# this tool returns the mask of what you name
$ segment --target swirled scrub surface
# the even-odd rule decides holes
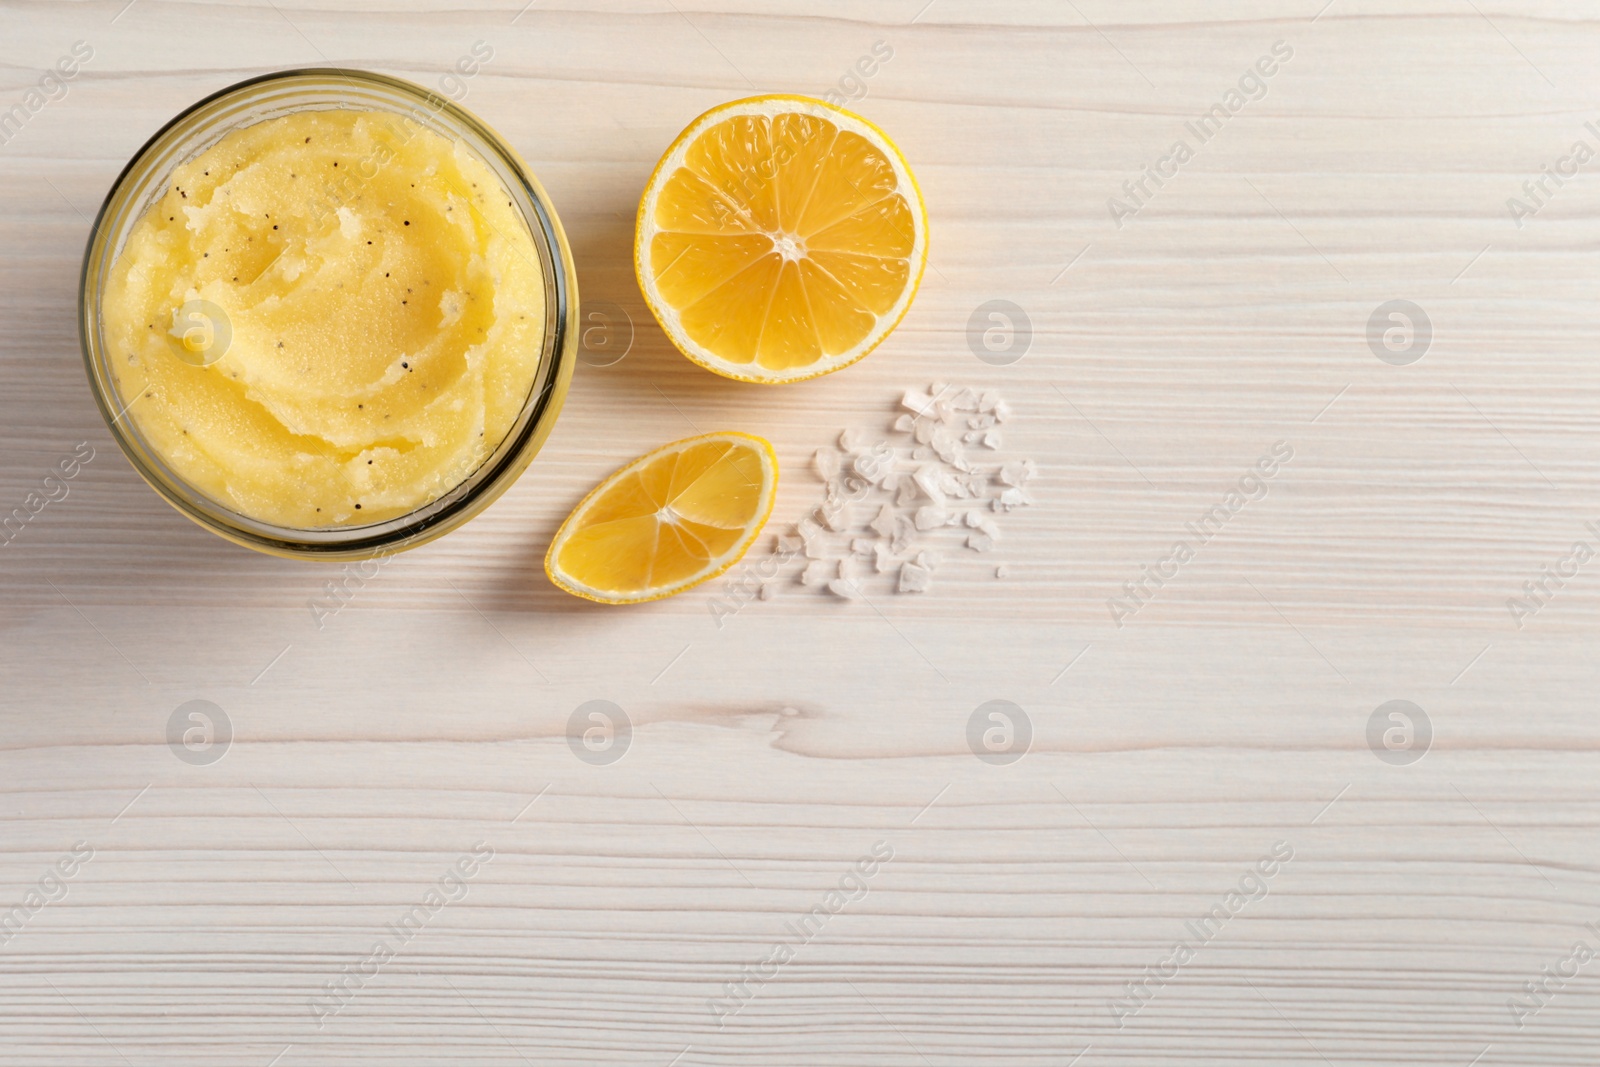
[[[496,449],[523,408],[542,357],[545,291],[539,257],[523,218],[487,164],[473,152],[409,119],[382,111],[326,110],[295,113],[236,130],[176,170],[165,192],[138,222],[109,273],[101,310],[118,392],[140,435],[179,477],[220,504],[257,520],[293,528],[355,525],[392,518],[422,507],[459,485]]]

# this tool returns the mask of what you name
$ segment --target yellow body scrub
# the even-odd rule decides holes
[[[408,514],[460,485],[496,448],[522,411],[543,356],[545,282],[533,239],[498,178],[478,155],[411,120],[389,112],[332,109],[300,112],[238,129],[175,171],[164,194],[140,218],[107,275],[101,307],[108,357],[126,417],[173,472],[213,500],[254,519],[295,529],[360,524]]]

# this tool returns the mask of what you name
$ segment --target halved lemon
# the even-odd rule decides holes
[[[675,595],[721,574],[744,555],[769,517],[777,491],[778,463],[771,443],[759,437],[737,432],[718,432],[674,442],[633,461],[599,484],[564,521],[547,552],[544,569],[554,584],[573,595],[610,604],[635,603]]]
[[[635,268],[646,301],[672,341],[691,360],[732,379],[768,383],[795,381],[835,371],[864,358],[905,316],[920,282],[927,257],[927,220],[919,188],[904,157],[884,132],[856,114],[812,98],[771,94],[725,104],[702,115],[679,135],[657,166],[641,199],[636,229]]]

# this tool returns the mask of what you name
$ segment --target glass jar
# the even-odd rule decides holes
[[[374,73],[336,69],[296,69],[245,80],[197,102],[169,122],[137,152],[112,187],[90,234],[81,277],[79,320],[83,354],[93,394],[115,440],[139,474],[177,510],[208,530],[245,547],[281,556],[342,560],[387,556],[441,536],[480,513],[515,481],[547,438],[565,398],[578,350],[576,274],[567,240],[548,196],[515,151],[477,117],[437,94],[406,81]],[[253,519],[197,490],[174,472],[129,419],[111,371],[101,308],[104,285],[133,228],[165,190],[173,171],[239,128],[295,112],[336,109],[394,112],[472,150],[498,178],[527,226],[540,259],[546,294],[542,357],[522,409],[508,432],[482,463],[453,489],[406,514],[365,525],[289,528]]]

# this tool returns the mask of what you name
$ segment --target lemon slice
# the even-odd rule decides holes
[[[558,531],[545,557],[545,572],[557,586],[574,595],[610,604],[636,603],[674,595],[721,574],[744,555],[770,515],[776,492],[779,465],[771,443],[759,437],[737,432],[722,432],[676,441],[635,460],[605,479],[579,504]]]
[[[927,260],[927,220],[920,192],[905,158],[882,130],[855,114],[811,98],[773,94],[725,104],[703,115],[682,132],[656,167],[641,200],[636,230],[635,268],[646,301],[674,344],[691,360],[732,379],[768,383],[795,381],[836,371],[863,358],[893,330],[911,305]]]

